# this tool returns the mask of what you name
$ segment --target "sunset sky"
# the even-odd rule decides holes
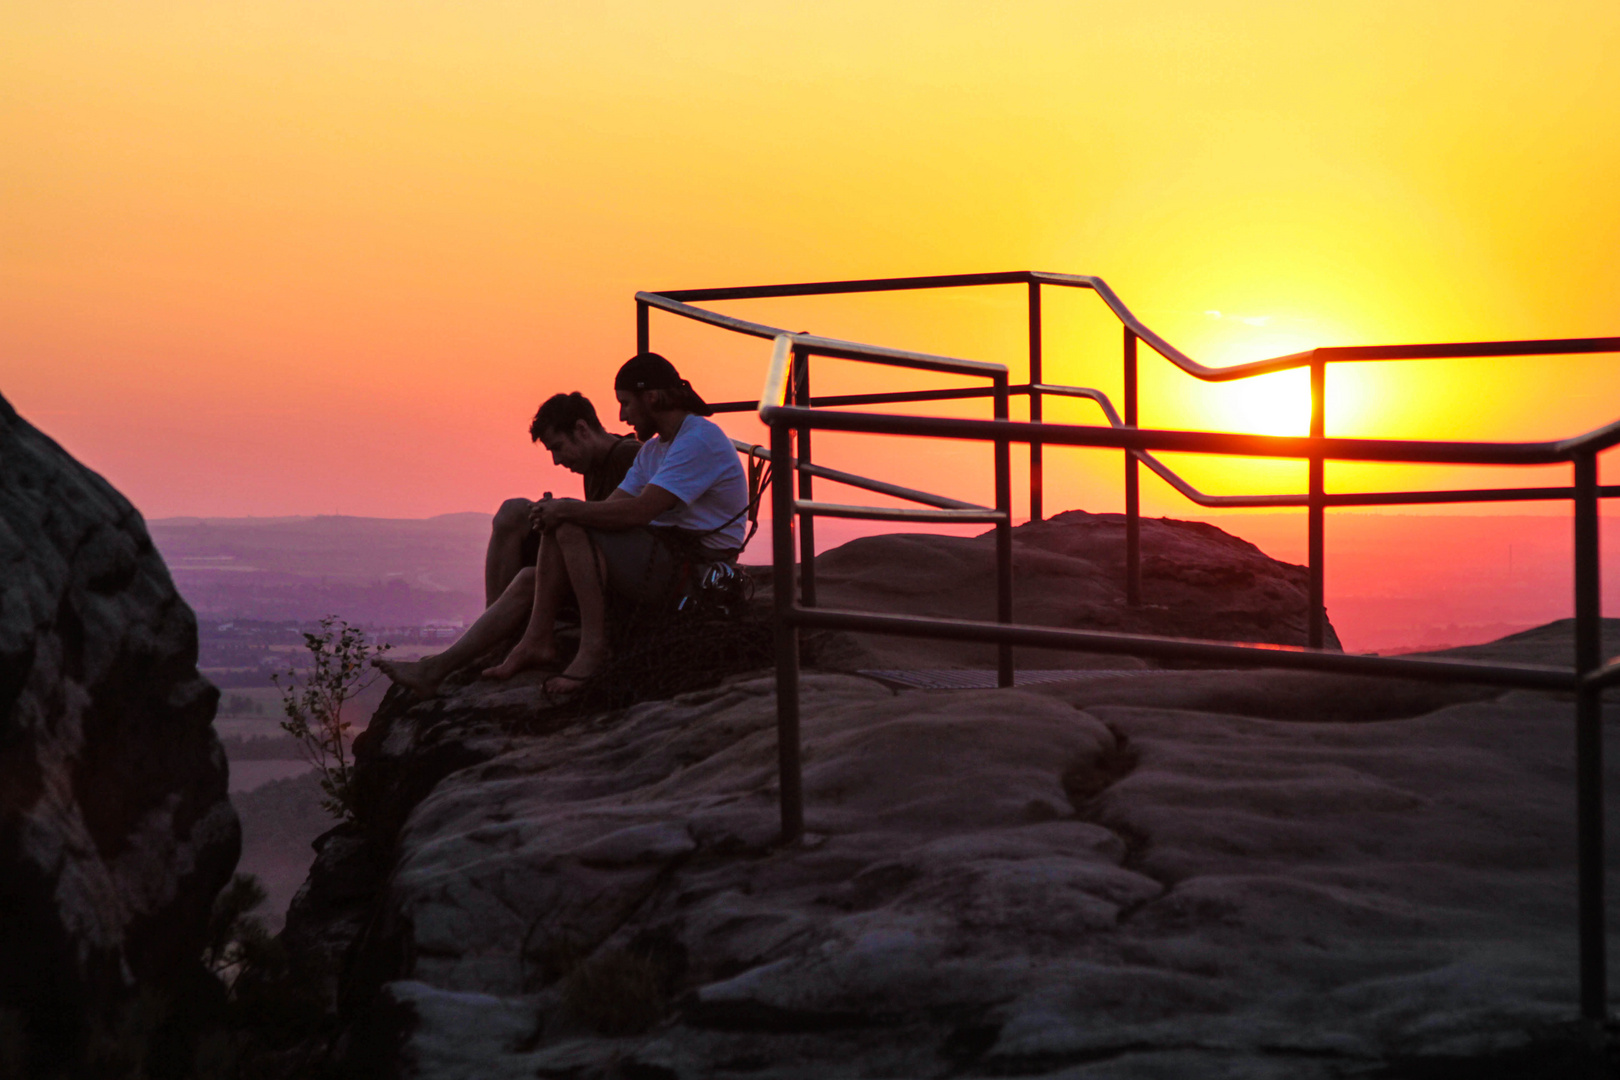
[[[1470,2],[884,3],[43,3],[4,1],[0,61],[0,394],[123,491],[149,516],[343,513],[402,517],[491,508],[507,495],[576,490],[527,440],[528,417],[549,392],[578,389],[608,406],[612,371],[633,351],[635,290],[1026,268],[1102,275],[1147,323],[1205,363],[1227,363],[1319,345],[1620,334],[1620,11],[1614,2]],[[1620,416],[1620,365],[1604,358],[1392,363],[1330,375],[1329,433],[1535,439],[1571,434]],[[797,329],[990,360],[1022,361],[1022,291],[1005,287],[897,297],[731,304],[727,310]],[[1144,424],[1303,433],[1303,377],[1278,376],[1276,388],[1209,387],[1144,359]],[[1119,392],[1118,327],[1089,293],[1051,298],[1047,378]],[[712,399],[756,397],[770,346],[656,318],[653,341]],[[987,451],[830,441],[829,462],[969,498],[988,497]],[[1119,508],[1118,455],[1063,453],[1053,461],[1048,507]],[[1209,491],[1297,489],[1303,468],[1177,461]],[[1330,487],[1504,479],[1330,467]],[[1185,516],[1192,508],[1149,480],[1145,508]],[[830,364],[817,386],[875,385]],[[763,437],[746,415],[726,422],[735,435]],[[1095,419],[1077,403],[1052,408],[1058,419]]]

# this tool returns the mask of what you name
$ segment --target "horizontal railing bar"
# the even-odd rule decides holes
[[[1320,347],[1314,350],[1314,356],[1331,362],[1482,357],[1491,356],[1523,356],[1603,353],[1620,351],[1620,337],[1553,339],[1367,346],[1340,346]]]
[[[1581,680],[1584,687],[1599,689],[1620,684],[1620,660],[1612,660],[1602,666],[1587,673]]]
[[[987,508],[980,505],[868,478],[819,465],[802,463],[797,458],[789,458],[789,468],[846,485],[943,509],[982,510]],[[768,461],[773,460],[770,451],[765,447],[731,439],[733,446],[739,451]]]
[[[812,397],[812,407],[827,407],[987,398],[996,395],[995,387],[967,387],[952,389]],[[712,404],[709,407],[717,413],[730,413],[757,410],[758,400]],[[1031,388],[1027,384],[1007,388],[1010,395],[1028,394]]]
[[[683,317],[746,335],[765,338],[774,338],[790,332],[783,329],[728,316],[671,300],[657,293],[639,292],[635,295],[637,302]]]
[[[793,406],[765,404],[762,398],[761,421],[815,429],[934,438],[1086,446],[1239,456],[1306,459],[1318,455],[1330,460],[1384,461],[1406,463],[1531,465],[1559,463],[1570,459],[1580,443],[1503,443],[1325,438],[1090,426],[816,410]]]
[[[1007,376],[1008,366],[999,363],[964,359],[870,345],[807,334],[791,334],[792,342],[795,348],[810,355],[846,359],[877,364],[983,377]]]
[[[909,521],[923,523],[997,523],[1007,518],[1003,512],[988,508],[966,509],[917,509],[902,507],[883,507],[830,503],[811,500],[796,500],[795,509],[800,513],[814,516],[879,521]]]
[[[1573,489],[1566,487],[1455,489],[1426,491],[1331,493],[1325,496],[1327,506],[1411,505],[1525,501],[1549,501],[1573,497]],[[1309,506],[1307,494],[1255,495],[1209,495],[1193,486],[1147,451],[1132,451],[1133,455],[1185,497],[1199,506],[1244,508]],[[1088,399],[1098,403],[1113,428],[1125,426],[1104,392],[1097,389],[1049,384],[1037,384],[1030,388],[1045,395]],[[1620,485],[1599,488],[1600,497],[1620,496]]]
[[[1269,644],[1246,644],[990,622],[884,614],[829,608],[802,608],[795,605],[783,615],[789,623],[802,627],[981,642],[1171,659],[1186,659],[1228,663],[1246,667],[1267,667],[1505,686],[1536,690],[1570,691],[1577,688],[1579,680],[1572,670],[1530,665],[1497,664],[1474,661],[1368,656]]]
[[[1330,493],[1325,496],[1327,506],[1365,506],[1455,504],[1532,501],[1554,501],[1573,497],[1572,487],[1535,487],[1525,488],[1448,489],[1425,491]],[[1207,508],[1291,508],[1309,505],[1306,494],[1216,495],[1200,491],[1147,451],[1132,451],[1141,462],[1190,501]],[[827,407],[919,401],[971,399],[994,396],[994,387],[972,387],[956,389],[839,396],[815,398],[813,407]],[[1043,383],[1009,386],[1009,395],[1026,395],[1033,391],[1048,395],[1090,400],[1098,404],[1113,428],[1124,425],[1104,391],[1089,388]],[[730,413],[756,410],[757,401],[712,404],[713,411]],[[1620,486],[1609,485],[1598,489],[1601,498],[1620,497]]]
[[[969,274],[815,282],[757,286],[659,291],[654,294],[678,301],[703,301],[839,294],[977,286],[1028,282],[1030,277],[1029,271],[1015,271]]]

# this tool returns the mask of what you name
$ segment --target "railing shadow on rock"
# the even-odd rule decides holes
[[[1601,703],[1604,688],[1620,683],[1620,661],[1603,663],[1600,633],[1599,500],[1620,494],[1620,486],[1598,485],[1598,454],[1620,443],[1620,421],[1568,439],[1539,442],[1476,442],[1331,438],[1325,437],[1325,372],[1329,363],[1446,358],[1584,354],[1620,351],[1620,337],[1323,348],[1216,369],[1197,363],[1144,325],[1099,277],[1021,271],[637,293],[637,350],[650,348],[650,311],[654,309],[775,343],[761,398],[715,405],[716,412],[756,411],[771,433],[769,454],[739,442],[737,448],[784,463],[772,481],[773,576],[781,826],[784,843],[798,840],[804,829],[799,722],[799,630],[828,629],[996,644],[1000,687],[1014,685],[1012,647],[1019,646],[1565,692],[1575,694],[1580,996],[1582,1019],[1595,1024],[1606,1019]],[[1308,513],[1309,627],[1306,647],[1249,644],[1025,625],[1012,622],[1011,447],[1016,442],[1029,447],[1030,519],[1043,517],[1043,450],[1046,445],[1118,449],[1125,461],[1127,603],[1141,603],[1139,465],[1144,465],[1197,505],[1209,507],[1304,507]],[[1354,655],[1324,649],[1324,516],[1327,507],[1566,500],[1574,508],[1575,636],[1572,667]],[[922,523],[983,523],[995,526],[997,609],[995,622],[882,614],[816,606],[813,520],[819,516]],[[1012,385],[1006,365],[926,354],[791,332],[700,308],[695,302],[875,292],[1023,283],[1028,289],[1028,381]],[[1310,435],[1295,437],[1139,428],[1137,374],[1139,341],[1194,378],[1221,383],[1304,367],[1311,371]],[[814,430],[990,443],[994,454],[995,506],[981,506],[828,469],[810,460]],[[1042,285],[1090,289],[1123,325],[1124,415],[1102,391],[1042,381]],[[1572,465],[1572,486],[1343,493],[1324,492],[1325,463],[1329,460],[1486,466]],[[1151,455],[1155,451],[1302,460],[1308,465],[1308,491],[1299,495],[1207,495]],[[814,357],[988,379],[984,387],[811,397],[810,361]],[[848,411],[848,406],[991,398],[992,420]],[[812,483],[818,477],[920,504],[924,508],[860,506],[814,500]],[[1048,395],[1093,400],[1109,422],[1107,427],[1043,422],[1042,399]],[[1008,403],[1014,395],[1028,398],[1029,421],[1012,421]]]

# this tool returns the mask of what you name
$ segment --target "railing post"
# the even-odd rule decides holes
[[[649,307],[647,303],[637,300],[636,310],[637,354],[650,351],[650,340]]]
[[[1028,339],[1030,391],[1028,397],[1030,422],[1040,422],[1043,417],[1041,393],[1033,387],[1044,382],[1042,370],[1043,337],[1040,282],[1032,280],[1028,285]],[[1042,521],[1044,514],[1043,459],[1043,443],[1032,439],[1029,445],[1029,515],[1031,521]]]
[[[1008,439],[998,438],[995,444],[995,464],[996,508],[1002,515],[996,526],[995,542],[997,566],[997,622],[1007,624],[1012,622],[1012,565],[1010,443]],[[1012,687],[1014,681],[1014,666],[1011,644],[998,642],[998,687]],[[998,373],[995,377],[994,411],[996,420],[1005,421],[1009,419],[1009,396],[1007,375]]]
[[[1325,543],[1325,460],[1319,453],[1309,458],[1308,509],[1308,558],[1309,580],[1307,645],[1312,648],[1323,648],[1325,641]],[[1313,355],[1310,368],[1311,413],[1309,434],[1313,438],[1323,438],[1325,434],[1325,360]]]
[[[809,607],[816,606],[814,519],[813,514],[805,513],[800,516],[800,549],[799,566],[800,598],[803,605]],[[810,360],[808,352],[794,348],[790,397],[794,404],[804,408],[811,407],[809,374]],[[803,468],[811,463],[811,428],[801,426],[797,431],[797,446],[799,466],[797,473],[797,498],[810,500],[813,490],[813,476]]]
[[[1576,772],[1580,981],[1581,1014],[1589,1024],[1598,1025],[1607,1019],[1606,950],[1604,887],[1602,690],[1583,687],[1577,691],[1576,718]],[[1598,471],[1596,453],[1587,451],[1574,457],[1575,667],[1583,675],[1601,666],[1602,650],[1599,537]]]
[[[771,453],[776,466],[772,480],[773,590],[779,773],[779,794],[782,842],[791,844],[803,834],[803,803],[801,770],[798,629],[790,620],[794,602],[794,471],[785,465],[792,458],[791,429],[781,422],[771,423]]]
[[[1142,603],[1140,537],[1140,504],[1138,462],[1133,452],[1127,448],[1124,452],[1124,470],[1126,529],[1126,601],[1129,606],[1138,606]],[[1138,424],[1137,337],[1128,326],[1123,332],[1124,422],[1127,427],[1135,428]]]

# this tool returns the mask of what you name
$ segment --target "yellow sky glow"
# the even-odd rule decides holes
[[[1252,0],[1150,4],[788,3],[26,3],[4,0],[0,75],[0,393],[127,493],[150,515],[334,512],[402,516],[491,508],[508,495],[571,487],[526,440],[527,418],[547,393],[577,388],[606,404],[612,371],[632,347],[635,289],[1028,268],[1099,274],[1159,333],[1210,364],[1322,345],[1620,333],[1620,5],[1594,2],[1307,5]],[[1620,416],[1620,378],[1613,357],[1367,365],[1330,374],[1329,433],[1522,439],[1569,434]],[[1022,357],[1021,294],[983,288],[944,295],[731,304],[727,308],[793,328],[1012,363]],[[1206,386],[1144,359],[1142,423],[1284,432],[1301,429],[1303,378],[1287,374],[1250,389]],[[1047,378],[1119,391],[1119,329],[1090,295],[1050,299]],[[768,346],[656,319],[655,340],[711,398],[757,395]],[[986,454],[827,440],[832,462],[968,497],[987,495]],[[1118,508],[1118,455],[1065,453],[1047,505]],[[1209,490],[1290,489],[1299,466],[1198,460],[1186,465]],[[1386,470],[1335,465],[1331,484],[1401,483]],[[1187,505],[1152,481],[1144,490],[1151,513],[1188,513]],[[1090,422],[1096,412],[1064,403],[1048,415]],[[829,370],[827,386],[871,378]],[[727,421],[737,435],[760,431],[745,417]]]

